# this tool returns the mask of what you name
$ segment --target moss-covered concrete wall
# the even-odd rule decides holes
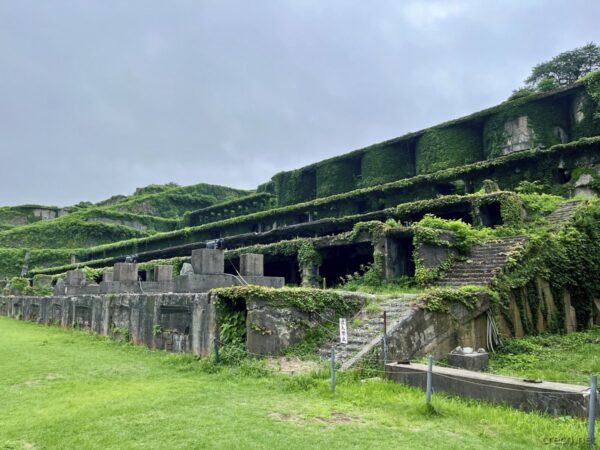
[[[416,151],[416,170],[418,174],[435,172],[440,170],[472,163],[483,159],[482,135],[480,126],[468,124],[443,128],[433,128],[426,131],[417,142]]]
[[[354,157],[330,160],[318,165],[316,169],[316,197],[325,197],[352,190],[356,188],[357,177],[360,171],[360,158]]]
[[[525,102],[508,105],[500,111],[489,118],[485,124],[483,134],[485,158],[490,159],[515,151],[538,147],[546,148],[569,141],[570,120],[569,116],[570,102],[566,99],[548,99],[532,102]],[[520,139],[516,135],[520,133]],[[528,136],[523,135],[528,132]]]
[[[362,158],[360,170],[360,187],[372,186],[411,177],[415,175],[415,166],[413,145],[412,141],[401,141],[396,143],[373,146],[366,151]]]
[[[304,202],[316,198],[316,175],[314,169],[299,169],[288,172],[280,172],[273,177],[275,196],[276,194],[280,206]]]

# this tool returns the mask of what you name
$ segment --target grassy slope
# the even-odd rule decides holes
[[[533,336],[507,341],[502,349],[496,354],[492,356],[490,363],[490,371],[500,374],[518,376],[531,379],[541,379],[549,381],[561,381],[578,384],[589,385],[590,381],[590,375],[600,373],[600,328],[598,326],[586,331],[573,333],[566,335],[553,335]]]
[[[2,401],[0,412],[0,448],[274,448],[414,448],[486,448],[540,448],[544,438],[558,441],[585,437],[585,421],[568,418],[558,419],[435,395],[434,405],[439,414],[430,416],[423,407],[424,394],[419,391],[377,380],[361,382],[342,375],[334,396],[328,392],[328,380],[324,377],[269,375],[254,379],[241,369],[225,369],[213,374],[201,370],[202,365],[190,357],[149,351],[78,332],[40,326],[0,317],[0,397]]]

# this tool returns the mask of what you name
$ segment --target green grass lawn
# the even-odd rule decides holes
[[[552,441],[558,449],[561,442],[580,442],[583,449],[586,430],[585,421],[572,418],[554,418],[434,394],[434,414],[424,408],[424,392],[376,379],[360,380],[354,373],[340,375],[336,393],[330,394],[326,374],[293,376],[268,373],[255,362],[248,362],[234,368],[218,368],[188,356],[154,352],[81,332],[37,325],[0,317],[0,448],[150,448],[317,449],[441,448],[446,449],[526,449],[543,447]]]
[[[563,335],[552,335],[532,336],[520,339],[515,339],[507,341],[498,353],[492,355],[490,362],[490,371],[505,375],[520,376],[531,379],[540,379],[548,381],[557,381],[578,384],[589,385],[591,374],[600,374],[600,327],[595,327],[590,330]]]

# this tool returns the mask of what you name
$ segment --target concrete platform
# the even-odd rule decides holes
[[[434,366],[432,380],[433,392],[443,392],[467,398],[487,401],[492,403],[503,404],[516,408],[528,411],[541,411],[555,416],[566,415],[582,417],[587,417],[589,393],[589,387],[578,385],[550,382],[533,383],[525,381],[521,378],[508,377],[459,369]],[[390,363],[385,366],[385,377],[396,382],[425,389],[427,366],[423,364],[408,364]],[[600,406],[599,400],[597,410]]]

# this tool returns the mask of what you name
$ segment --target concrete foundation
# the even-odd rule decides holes
[[[432,381],[433,392],[444,392],[467,398],[487,401],[529,411],[540,411],[555,415],[569,415],[581,417],[586,417],[587,413],[589,394],[589,387],[559,383],[544,382],[540,383],[531,383],[520,379],[464,370],[433,366]],[[405,364],[393,363],[385,365],[385,377],[400,383],[425,389],[426,385],[427,366],[422,364]]]

